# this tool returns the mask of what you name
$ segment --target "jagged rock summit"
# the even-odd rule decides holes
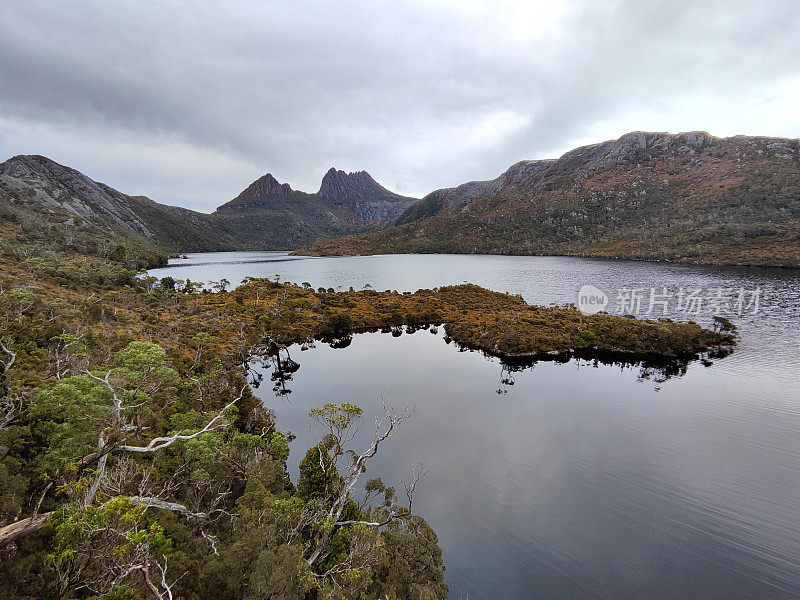
[[[329,201],[335,206],[347,212],[350,222],[378,222],[396,218],[409,206],[414,203],[416,199],[403,196],[389,191],[372,178],[370,174],[365,171],[350,172],[350,173],[331,167],[323,178],[317,195]]]
[[[380,185],[364,170],[350,173],[331,167],[323,177],[318,194],[323,197],[331,200],[340,201],[356,196],[363,197],[376,193],[380,194],[391,193]]]
[[[297,202],[316,203],[318,209],[327,214],[330,221],[339,221],[355,226],[386,224],[395,219],[417,199],[396,194],[383,187],[365,171],[347,172],[331,167],[323,177],[318,191],[312,195],[292,189],[288,184],[281,184],[269,173],[254,182],[233,200],[219,207],[217,212],[236,211],[260,208],[270,210],[292,210],[298,206]]]

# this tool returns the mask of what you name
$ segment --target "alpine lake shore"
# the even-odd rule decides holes
[[[289,446],[270,412],[249,389],[249,360],[316,339],[343,346],[357,332],[444,327],[447,340],[510,361],[565,360],[576,356],[608,361],[666,363],[728,353],[738,339],[734,325],[721,318],[713,331],[694,323],[601,314],[584,315],[573,306],[530,306],[521,297],[466,284],[402,293],[369,289],[340,291],[266,279],[251,279],[229,292],[221,281],[212,292],[188,281],[145,276],[141,268],[165,264],[165,256],[108,240],[103,243],[59,239],[34,244],[10,223],[4,224],[0,270],[1,340],[0,397],[4,405],[0,433],[0,542],[3,557],[0,576],[19,597],[113,597],[123,586],[129,599],[173,591],[183,597],[253,597],[278,590],[287,597],[301,597],[313,590],[327,597],[446,598],[441,555],[434,532],[418,517],[398,505],[393,488],[371,481],[384,498],[377,506],[356,505],[344,486],[355,473],[334,465],[344,451],[329,439],[310,449],[295,485],[284,471]],[[326,406],[313,416],[338,433],[361,417],[357,406]],[[267,541],[260,530],[266,520],[277,533]],[[154,584],[156,567],[166,573],[168,557],[171,575]],[[309,520],[296,531],[285,523],[305,517]],[[179,580],[182,571],[195,576]]]

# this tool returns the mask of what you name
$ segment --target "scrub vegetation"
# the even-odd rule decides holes
[[[231,598],[289,598],[432,599],[448,596],[436,533],[410,508],[422,469],[415,469],[402,494],[365,471],[384,440],[412,415],[414,409],[385,407],[364,447],[359,447],[354,434],[367,420],[357,404],[324,404],[309,415],[325,432],[302,459],[297,483],[285,472],[290,442],[268,408],[251,392],[249,361],[254,356],[279,352],[290,344],[324,338],[343,345],[354,331],[444,324],[447,334],[458,342],[502,355],[578,350],[684,356],[734,342],[731,331],[709,331],[695,324],[645,321],[607,315],[583,316],[573,308],[529,306],[519,297],[465,285],[408,293],[322,289],[256,278],[229,292],[227,281],[203,284],[142,276],[139,269],[165,262],[159,247],[101,228],[64,228],[44,220],[34,221],[9,213],[0,226],[0,558],[0,598]]]

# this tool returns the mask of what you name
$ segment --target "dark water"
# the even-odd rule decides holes
[[[408,290],[469,281],[497,290],[521,294],[531,303],[575,302],[580,286],[591,283],[609,294],[611,311],[619,288],[661,289],[700,288],[708,298],[716,287],[730,290],[732,309],[725,314],[741,326],[742,342],[734,354],[707,367],[692,362],[685,375],[664,380],[643,378],[640,369],[572,361],[565,364],[542,363],[509,375],[499,361],[446,344],[439,335],[423,330],[396,338],[379,333],[356,335],[348,348],[335,350],[320,342],[313,350],[291,349],[301,367],[287,384],[292,393],[282,399],[271,392],[268,368],[260,394],[277,415],[279,424],[297,433],[290,462],[292,473],[317,432],[309,431],[308,409],[326,402],[352,402],[361,405],[371,421],[384,395],[394,405],[415,404],[416,412],[371,464],[367,474],[393,483],[404,477],[411,460],[423,458],[431,472],[413,502],[440,535],[452,598],[776,599],[800,598],[800,300],[800,272],[774,269],[721,268],[544,257],[430,256],[298,259],[275,253],[193,255],[184,265],[152,273],[196,280],[281,275],[281,279],[323,286]],[[671,299],[666,311],[674,317],[709,323],[713,314],[705,307],[690,315]],[[737,315],[734,299],[740,289],[748,301],[760,289],[758,310]]]

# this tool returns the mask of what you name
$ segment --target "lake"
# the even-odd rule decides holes
[[[423,459],[430,471],[414,500],[414,507],[439,533],[452,598],[637,599],[777,599],[800,598],[800,334],[800,272],[780,269],[731,268],[555,257],[416,255],[327,258],[292,257],[283,252],[192,254],[150,274],[203,281],[279,275],[282,281],[309,282],[315,287],[392,289],[407,291],[469,281],[497,291],[522,294],[527,301],[544,304],[577,302],[580,288],[589,284],[607,293],[608,311],[670,317],[710,324],[715,311],[739,324],[742,342],[732,355],[709,364],[691,363],[684,375],[666,378],[637,366],[604,365],[575,360],[562,364],[545,362],[511,373],[496,359],[445,344],[441,331],[421,330],[398,337],[377,333],[355,335],[348,348],[334,349],[320,342],[310,350],[290,349],[300,368],[285,384],[292,393],[277,397],[271,389],[269,364],[263,368],[265,383],[256,390],[277,416],[279,427],[296,433],[288,468],[296,478],[297,464],[318,433],[309,428],[308,409],[326,402],[353,402],[363,407],[369,424],[384,396],[393,406],[415,405],[415,416],[401,427],[370,465],[365,478],[379,476],[389,485],[403,478],[412,460]]]

